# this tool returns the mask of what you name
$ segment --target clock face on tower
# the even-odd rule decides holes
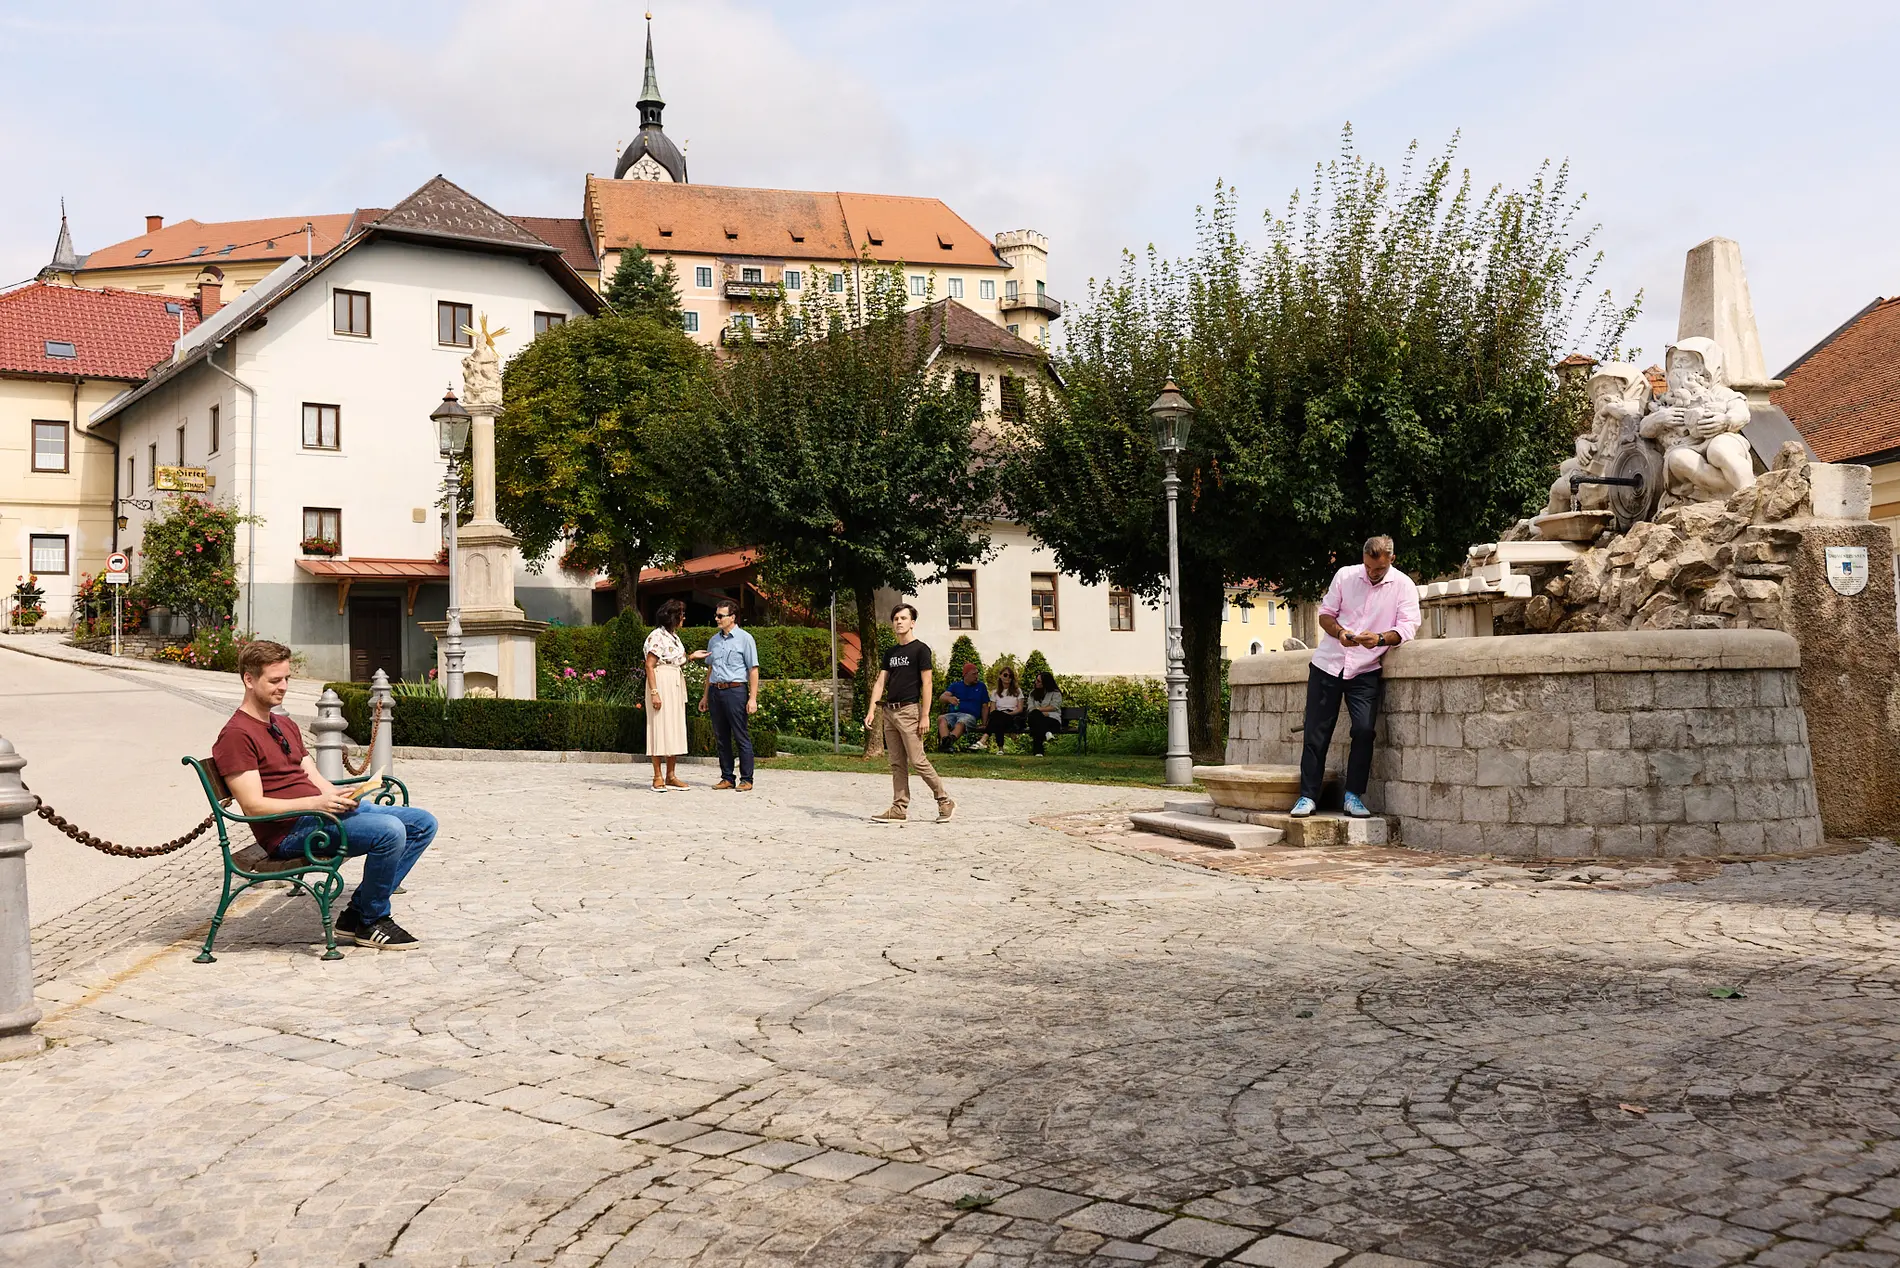
[[[650,154],[643,154],[640,158],[626,173],[624,179],[668,182],[672,182],[673,178],[659,162]]]

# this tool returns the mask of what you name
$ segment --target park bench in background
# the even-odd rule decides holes
[[[1075,751],[1079,754],[1088,753],[1088,732],[1090,708],[1086,705],[1079,706],[1064,706],[1061,710],[1061,726],[1050,734],[1074,734],[1076,738]]]
[[[216,962],[211,949],[230,904],[245,890],[264,881],[285,881],[311,895],[317,905],[326,941],[325,961],[343,958],[335,945],[333,904],[345,887],[340,871],[347,858],[347,828],[345,822],[323,811],[289,812],[250,817],[233,810],[234,799],[212,759],[186,757],[181,760],[196,771],[215,818],[224,867],[222,896],[196,963]],[[234,847],[227,824],[239,825],[241,837],[251,837],[248,825],[301,818],[307,813],[326,821],[306,836],[301,855],[281,859],[270,856],[253,838]],[[385,775],[380,789],[365,796],[376,805],[409,804],[406,785]],[[371,778],[368,774],[330,781],[340,787],[361,785]]]

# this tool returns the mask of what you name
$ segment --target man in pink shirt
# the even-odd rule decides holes
[[[1342,568],[1335,574],[1320,608],[1319,623],[1325,635],[1310,664],[1305,711],[1300,796],[1290,814],[1302,818],[1315,811],[1342,697],[1349,713],[1351,745],[1346,772],[1344,806],[1348,814],[1361,818],[1370,814],[1362,799],[1369,782],[1377,716],[1383,690],[1382,659],[1388,649],[1414,637],[1420,621],[1418,590],[1412,579],[1393,567],[1394,545],[1389,536],[1373,536],[1363,544],[1363,564]]]

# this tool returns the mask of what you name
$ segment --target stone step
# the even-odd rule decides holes
[[[1136,829],[1172,836],[1215,848],[1234,849],[1260,848],[1280,843],[1285,835],[1281,829],[1234,822],[1201,814],[1162,811],[1158,812],[1139,812],[1130,816]]]
[[[1273,829],[1284,833],[1284,843],[1289,846],[1390,845],[1398,844],[1400,837],[1398,816],[1373,816],[1364,819],[1347,816],[1339,811],[1321,811],[1303,819],[1296,819],[1283,812],[1257,811],[1218,806],[1206,799],[1168,801],[1164,803],[1163,814],[1198,816],[1216,821]]]

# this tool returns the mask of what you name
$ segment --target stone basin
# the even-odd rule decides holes
[[[1291,809],[1299,794],[1300,770],[1296,765],[1221,765],[1193,767],[1193,777],[1206,788],[1216,805],[1256,811],[1285,811]]]
[[[1577,511],[1543,515],[1533,518],[1531,522],[1540,539],[1558,541],[1591,542],[1600,534],[1614,526],[1614,515],[1603,511]]]

